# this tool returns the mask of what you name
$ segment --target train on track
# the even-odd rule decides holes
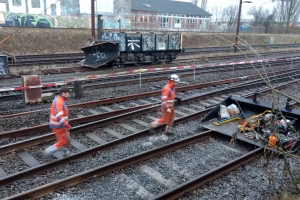
[[[100,32],[98,35],[98,40],[93,43],[92,45],[82,48],[85,54],[85,59],[79,63],[83,66],[97,68],[104,65],[108,65],[121,67],[127,64],[133,64],[137,65],[145,63],[150,63],[155,64],[164,61],[169,63],[176,59],[177,54],[183,51],[182,44],[182,34],[178,33],[173,33],[169,34],[165,33],[142,33],[138,32],[134,33],[128,33],[122,32],[118,33],[108,32]]]

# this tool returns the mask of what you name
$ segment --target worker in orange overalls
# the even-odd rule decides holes
[[[177,74],[172,74],[174,75],[171,75],[166,86],[165,85],[162,91],[162,117],[150,123],[150,132],[154,132],[153,129],[159,125],[165,123],[166,123],[165,135],[166,134],[171,134],[172,132],[172,128],[174,120],[174,112],[175,92],[175,88],[176,84],[180,81],[180,79]]]
[[[69,131],[71,127],[68,122],[68,109],[66,104],[66,100],[70,97],[70,91],[67,87],[63,87],[58,90],[58,94],[54,99],[52,103],[51,109],[50,120],[50,127],[54,133],[57,139],[57,143],[45,149],[44,154],[47,156],[49,156],[60,149],[63,148],[63,152],[64,156],[66,156],[71,153],[70,152],[67,148],[69,144],[70,136]]]

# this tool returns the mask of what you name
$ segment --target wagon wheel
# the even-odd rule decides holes
[[[172,63],[174,61],[171,59],[169,60],[167,60],[166,63]]]
[[[152,60],[152,64],[158,64],[160,62],[158,60],[154,60],[153,62]]]
[[[119,62],[119,64],[118,62],[116,66],[119,68],[121,68],[125,66],[125,63],[123,62]]]

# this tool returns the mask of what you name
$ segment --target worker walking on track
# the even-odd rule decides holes
[[[71,153],[70,152],[67,147],[68,147],[70,138],[69,129],[70,131],[71,127],[68,122],[68,109],[66,103],[67,100],[70,96],[70,91],[67,87],[63,87],[58,90],[58,94],[54,99],[52,103],[51,109],[50,120],[50,127],[54,133],[57,139],[57,142],[53,145],[45,149],[44,153],[47,157],[51,155],[57,151],[61,149],[63,149],[63,153],[65,157],[66,156]]]
[[[154,128],[164,123],[166,123],[165,135],[166,134],[172,134],[172,128],[174,120],[174,112],[175,92],[175,88],[176,84],[180,81],[180,79],[177,74],[172,74],[174,75],[171,75],[166,86],[165,85],[162,91],[162,117],[150,123],[150,132],[154,132],[153,129]]]

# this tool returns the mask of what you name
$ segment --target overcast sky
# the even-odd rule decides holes
[[[253,6],[263,6],[264,8],[272,10],[273,6],[275,6],[276,3],[272,3],[272,1],[270,0],[250,0],[253,2],[251,3],[243,3],[242,8],[242,14],[243,18],[251,18],[251,17],[247,15],[247,10]],[[209,12],[209,8],[213,7],[214,6],[219,6],[226,7],[230,5],[239,4],[240,1],[238,0],[208,0],[208,9],[207,9]],[[178,0],[181,1],[191,2],[191,0]]]

